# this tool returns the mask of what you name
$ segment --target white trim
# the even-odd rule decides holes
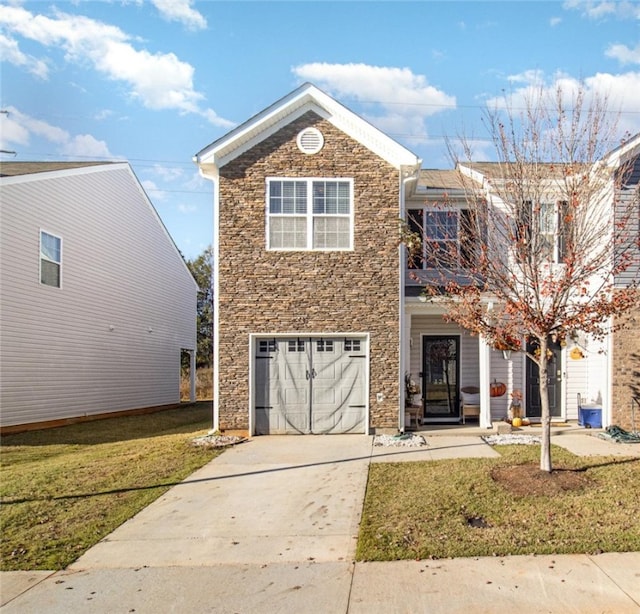
[[[365,435],[370,435],[370,358],[371,352],[370,333],[362,332],[322,332],[294,331],[285,333],[249,333],[248,348],[249,352],[248,356],[249,392],[248,404],[249,412],[248,426],[250,436],[255,435],[255,389],[254,382],[255,376],[254,367],[257,342],[262,339],[301,337],[312,339],[321,338],[355,338],[364,339],[366,343],[365,372],[364,382],[365,406]]]
[[[306,83],[213,143],[204,148],[193,157],[199,166],[212,166],[220,168],[307,112],[312,111],[328,121],[337,128],[398,169],[404,166],[419,166],[420,162],[417,156],[331,97],[310,83]]]
[[[479,424],[480,428],[492,428],[491,413],[491,399],[490,392],[491,372],[490,368],[491,360],[491,347],[481,335],[479,338],[479,367],[480,389],[480,415]]]

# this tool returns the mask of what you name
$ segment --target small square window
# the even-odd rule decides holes
[[[344,350],[348,352],[354,351],[358,353],[361,349],[361,344],[360,340],[354,339],[346,339],[344,345]]]
[[[334,341],[330,340],[319,339],[317,342],[317,352],[334,352]]]
[[[288,352],[304,352],[305,348],[305,344],[304,340],[299,339],[297,340],[288,340]]]
[[[276,351],[276,339],[271,339],[269,340],[259,340],[259,351],[262,353],[271,353]]]

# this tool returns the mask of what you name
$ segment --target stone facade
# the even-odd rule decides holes
[[[325,333],[370,333],[370,426],[379,429],[397,428],[399,407],[399,282],[398,230],[400,186],[399,171],[313,112],[308,112],[220,168],[219,183],[219,391],[219,415],[221,430],[249,430],[249,396],[250,334],[296,333],[314,335]],[[266,251],[266,177],[301,177],[352,178],[354,186],[354,251]],[[306,155],[298,149],[296,138],[300,130],[314,126],[324,135],[324,146],[318,154]]]
[[[635,413],[635,429],[640,430],[640,333],[640,306],[626,316],[626,328],[614,335],[613,352],[612,405],[611,423],[628,430],[632,429],[632,408],[633,398],[637,399],[634,405]],[[638,297],[638,305],[640,305],[640,291]]]

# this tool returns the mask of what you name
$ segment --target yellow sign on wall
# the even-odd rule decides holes
[[[584,354],[580,348],[576,346],[570,352],[570,358],[574,360],[579,360],[584,358]]]

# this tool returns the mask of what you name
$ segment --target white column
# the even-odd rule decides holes
[[[491,348],[481,336],[479,339],[479,365],[480,387],[480,413],[479,424],[481,428],[491,428],[492,424],[491,419],[491,408],[490,385],[491,377],[490,366]]]

